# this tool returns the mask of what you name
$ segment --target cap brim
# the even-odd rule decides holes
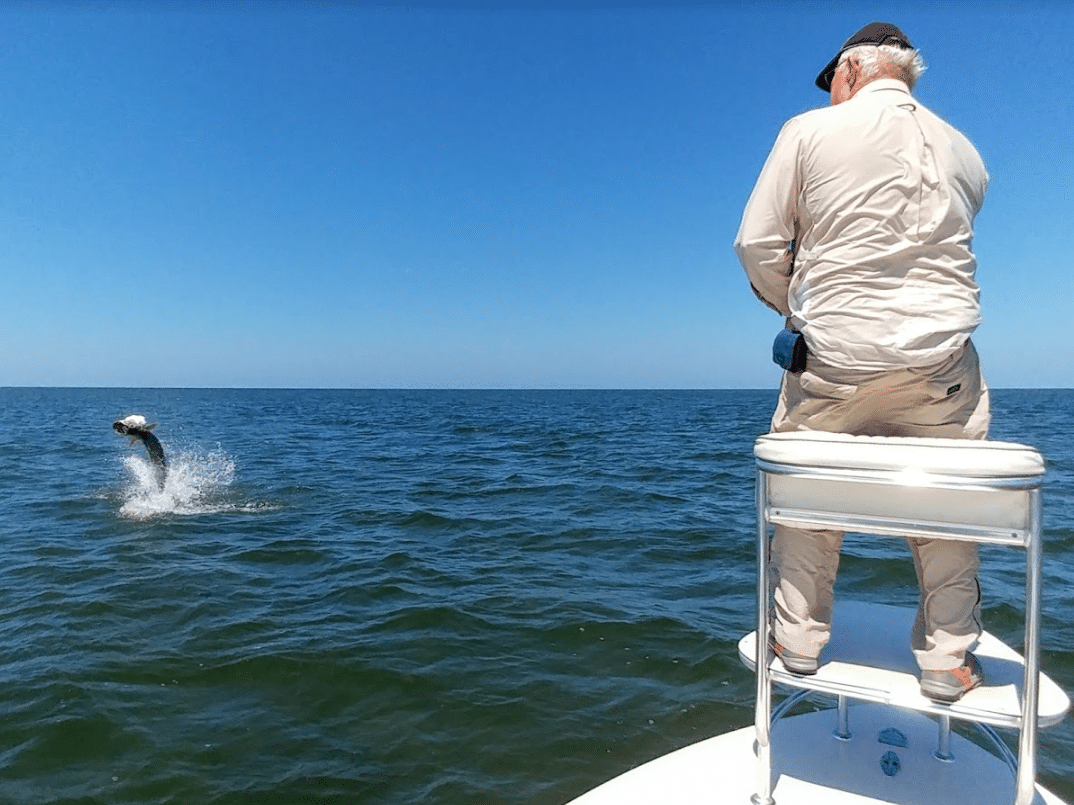
[[[831,86],[835,70],[838,64],[842,51],[839,52],[817,76],[815,83],[817,87],[827,93],[831,93]]]

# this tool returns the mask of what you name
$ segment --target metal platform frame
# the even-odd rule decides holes
[[[768,569],[770,528],[775,523],[895,537],[930,537],[1018,547],[1026,550],[1026,576],[1024,677],[1021,713],[1010,725],[1019,730],[1018,754],[1015,775],[1015,805],[1030,805],[1035,796],[1038,716],[1040,646],[1041,528],[1041,475],[989,478],[930,473],[927,467],[899,471],[818,467],[776,463],[758,458],[756,495],[758,536],[757,685],[755,716],[757,767],[755,805],[773,805],[771,772],[772,684],[768,647],[770,634],[769,607],[771,593]],[[1006,497],[1002,505],[1024,507],[1024,523],[1013,527],[1008,517],[989,523],[987,515],[972,524],[947,521],[936,515],[935,506],[927,519],[914,519],[912,511],[893,516],[888,506],[853,512],[808,506],[809,493],[815,486],[821,499],[840,489],[853,501],[856,490],[874,493],[887,487],[893,492],[920,491],[937,499],[962,495],[964,500],[978,500],[981,495]],[[959,714],[946,711],[946,706],[922,700],[921,711],[937,715],[940,721],[939,757],[949,737],[950,717],[960,718]],[[773,487],[782,484],[793,485],[793,507],[772,502]],[[856,698],[852,690],[838,695],[838,730],[848,731],[846,697]],[[808,676],[796,681],[798,687],[809,689]]]

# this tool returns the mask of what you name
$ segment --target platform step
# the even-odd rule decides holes
[[[986,631],[973,651],[980,661],[984,672],[985,685],[964,695],[959,702],[949,705],[935,702],[921,695],[919,689],[918,668],[910,647],[910,635],[916,612],[911,608],[847,601],[837,604],[833,620],[832,639],[820,657],[820,667],[816,675],[805,677],[789,673],[775,657],[770,665],[772,682],[861,700],[882,703],[930,714],[947,715],[956,719],[1007,727],[1019,727],[1025,661],[1019,654]],[[1038,725],[1048,726],[1061,722],[1070,707],[1070,699],[1052,680],[1042,673],[1039,688]],[[756,667],[756,632],[750,632],[739,641],[739,655],[744,664],[752,670]]]

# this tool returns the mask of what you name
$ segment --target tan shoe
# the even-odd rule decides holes
[[[774,636],[770,636],[769,641],[771,650],[780,660],[786,670],[799,675],[812,675],[818,672],[818,658],[798,654],[785,648],[775,640]]]
[[[922,671],[921,675],[920,690],[923,695],[934,700],[950,703],[957,702],[966,692],[983,684],[983,673],[979,661],[972,653],[966,652],[964,665],[955,669],[940,671]]]

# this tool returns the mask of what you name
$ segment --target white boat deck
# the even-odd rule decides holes
[[[819,673],[808,678],[789,673],[773,658],[772,681],[863,702],[848,707],[849,740],[837,738],[838,718],[835,708],[777,720],[772,731],[772,795],[777,805],[860,805],[882,803],[914,805],[966,802],[976,805],[1010,805],[1015,799],[1016,778],[1005,761],[954,731],[950,733],[951,760],[938,759],[940,729],[936,716],[1006,726],[1017,726],[1025,663],[1017,653],[986,631],[975,650],[986,676],[986,685],[965,695],[956,705],[937,704],[919,694],[917,664],[908,645],[915,612],[907,608],[849,601],[838,604],[833,621],[833,637],[821,658]],[[572,801],[569,805],[747,805],[756,791],[755,727],[749,726],[684,748],[629,771]],[[1041,674],[1039,720],[1042,725],[1058,723],[1070,707],[1069,697],[1051,680]],[[750,633],[739,641],[739,653],[746,666],[755,667],[756,633]],[[1057,796],[1038,785],[1032,805],[1066,805]],[[890,741],[893,728],[904,740]]]
[[[832,639],[820,657],[821,666],[815,676],[805,677],[787,672],[777,658],[770,665],[773,682],[868,701],[964,720],[1006,727],[1018,727],[1024,676],[1024,660],[1019,654],[986,631],[973,651],[981,662],[985,679],[985,685],[970,692],[955,704],[936,703],[920,695],[917,664],[910,649],[910,634],[915,614],[912,609],[851,601],[837,603],[833,619]],[[1062,720],[1071,706],[1069,698],[1050,678],[1041,673],[1038,720],[1039,726],[1049,726]],[[739,641],[739,657],[751,670],[755,670],[756,632],[751,632]]]
[[[773,798],[778,805],[861,805],[883,803],[906,805],[945,805],[950,802],[977,805],[1010,805],[1014,800],[1015,779],[1005,763],[957,733],[951,735],[952,762],[935,758],[937,725],[922,714],[871,704],[850,707],[851,740],[845,741],[835,738],[836,714],[830,710],[786,718],[776,723],[772,737]],[[696,743],[630,770],[573,800],[569,805],[746,805],[755,791],[754,726],[750,726]],[[897,747],[879,742],[882,731],[895,727],[906,737],[907,747]],[[1038,785],[1032,805],[1066,805],[1055,794]],[[882,761],[889,752],[896,754],[900,769],[893,777],[885,773]]]

